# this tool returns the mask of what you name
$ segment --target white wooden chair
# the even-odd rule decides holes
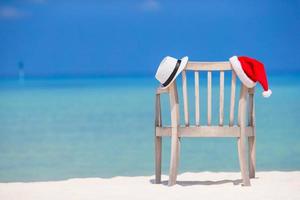
[[[155,133],[155,159],[156,183],[161,183],[161,165],[162,143],[162,137],[167,136],[171,136],[171,154],[168,185],[172,187],[176,182],[180,148],[180,137],[237,137],[238,154],[242,178],[244,186],[250,186],[250,182],[249,178],[255,178],[255,123],[254,100],[254,88],[248,89],[241,83],[240,97],[238,103],[238,123],[234,124],[235,95],[236,91],[236,75],[229,62],[188,62],[186,68],[182,73],[183,109],[184,107],[184,125],[180,125],[179,116],[179,104],[176,80],[166,89],[159,88],[156,90]],[[215,126],[211,125],[212,117],[212,71],[216,71],[220,73],[220,80],[219,125]],[[207,74],[207,125],[200,124],[200,110],[199,103],[200,99],[199,92],[199,72]],[[195,125],[190,124],[188,107],[187,80],[186,71],[193,71],[194,75],[195,93]],[[224,126],[224,71],[230,71],[232,75],[231,80],[230,108],[229,111],[229,124]],[[171,118],[171,126],[162,126],[162,121],[160,97],[164,92],[169,94]],[[249,156],[249,174],[247,167],[247,155]],[[247,140],[249,146],[248,153],[246,153],[247,148],[246,145]],[[248,122],[246,122],[247,118],[247,102],[248,104]]]

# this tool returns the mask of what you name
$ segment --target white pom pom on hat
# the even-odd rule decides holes
[[[263,97],[267,98],[271,96],[272,92],[269,88],[267,91],[263,91],[262,96],[263,94]]]

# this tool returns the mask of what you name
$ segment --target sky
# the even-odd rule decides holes
[[[265,65],[267,72],[287,73],[300,72],[300,1],[264,1],[260,0],[242,1],[200,1],[126,0],[86,1],[75,0],[71,1],[61,0],[22,0],[12,1],[0,0],[0,77],[13,77],[18,75],[18,63],[22,61],[27,76],[39,77],[66,76],[101,76],[154,75],[158,65],[163,58],[168,55],[178,58],[188,55],[190,60],[209,61],[222,61],[227,60],[234,55],[246,55],[262,61]]]

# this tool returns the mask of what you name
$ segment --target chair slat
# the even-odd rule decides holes
[[[238,103],[238,125],[241,126],[246,126],[246,112],[247,104],[246,106],[247,100],[247,93],[248,95],[247,91],[248,91],[246,87],[246,86],[241,83],[240,94],[239,100]]]
[[[254,111],[253,113],[254,109],[253,110],[254,106],[254,88],[252,88],[248,90],[249,92],[249,104],[248,109],[249,107],[249,113],[248,122],[249,126],[253,126],[254,124]]]
[[[229,126],[233,126],[234,122],[234,114],[235,102],[236,80],[236,75],[234,71],[232,71],[231,87],[231,91],[230,106],[230,115]]]
[[[179,124],[179,107],[178,94],[176,80],[169,86],[169,91],[170,91],[169,95],[171,112],[171,127],[177,127]]]
[[[159,127],[163,126],[162,125],[161,110],[160,95],[158,94],[156,94],[156,106],[155,110],[156,108],[155,115],[155,125]]]
[[[196,126],[199,126],[200,124],[200,106],[199,91],[199,72],[197,71],[194,72],[195,76],[195,122]]]
[[[224,71],[221,71],[220,74],[220,93],[219,102],[220,100],[219,104],[220,102],[219,109],[219,125],[222,126],[223,126],[224,120]]]
[[[184,115],[185,125],[188,126],[189,126],[189,119],[188,104],[187,86],[187,84],[186,71],[184,71],[186,70],[182,71],[182,80],[183,90],[182,88],[183,94],[184,110]]]
[[[208,71],[207,78],[207,124],[210,125],[211,125],[211,118],[212,106],[211,108],[212,102],[212,93],[211,95],[212,91],[212,72],[210,71]]]

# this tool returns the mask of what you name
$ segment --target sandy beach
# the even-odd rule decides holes
[[[162,184],[153,184],[154,176],[124,177],[116,177],[108,179],[96,178],[88,178],[72,179],[60,181],[40,182],[33,182],[23,183],[19,182],[13,183],[0,183],[0,199],[5,200],[29,200],[82,199],[106,199],[128,199],[132,200],[137,199],[190,199],[262,199],[281,199],[296,199],[300,199],[300,172],[281,172],[274,171],[270,172],[257,172],[257,178],[251,180],[252,187],[241,187],[240,173],[235,172],[231,173],[228,172],[224,173],[207,172],[195,173],[185,173],[178,176],[177,186],[167,187],[167,176],[163,176],[163,180]]]

